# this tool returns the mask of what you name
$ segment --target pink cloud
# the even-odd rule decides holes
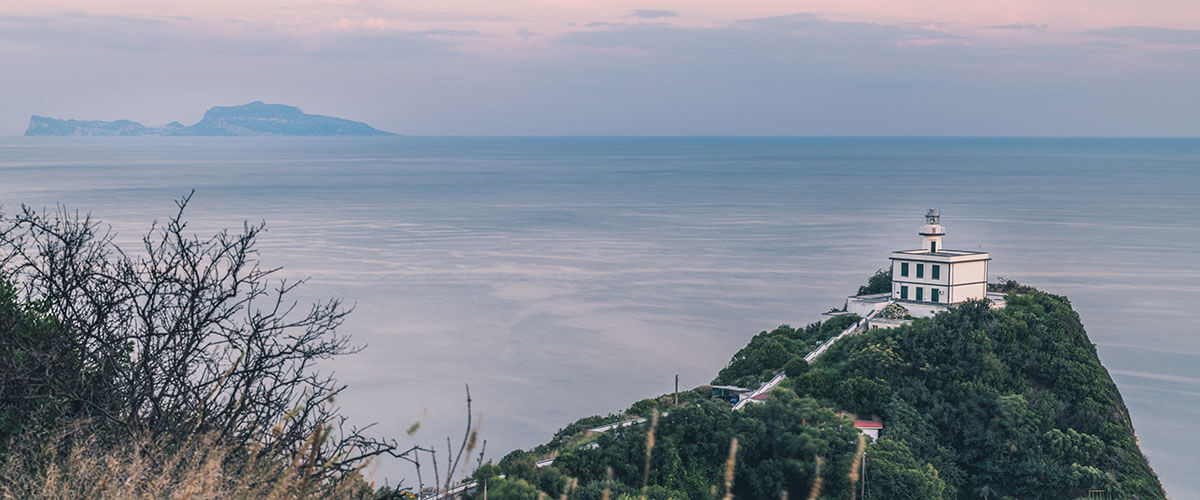
[[[384,19],[376,17],[368,17],[364,19],[357,19],[346,17],[339,17],[333,23],[333,27],[339,30],[350,31],[365,29],[385,29],[390,26],[389,22]]]

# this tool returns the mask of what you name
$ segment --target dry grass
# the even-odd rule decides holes
[[[865,435],[859,433],[857,440],[857,445],[855,453],[848,476],[851,485],[850,492],[850,500],[855,500],[856,489],[854,487],[858,482],[860,478],[860,466],[862,462],[862,458],[865,452],[867,444]]]
[[[817,500],[821,497],[822,483],[821,471],[823,464],[823,458],[818,455],[815,459],[815,471],[814,473],[815,477],[811,491],[810,490],[809,500]]]
[[[92,498],[117,499],[262,499],[266,500],[320,498],[366,499],[372,497],[373,489],[359,471],[331,479],[324,464],[313,463],[311,450],[325,437],[316,432],[288,463],[270,463],[232,456],[234,447],[224,445],[210,436],[202,436],[178,445],[169,446],[149,440],[130,440],[118,446],[102,446],[93,438],[68,439],[65,435],[39,441],[29,439],[11,444],[20,450],[8,453],[0,461],[0,499],[41,499]]]
[[[659,419],[659,411],[654,409],[650,419],[650,424],[647,433],[646,443],[645,462],[643,473],[643,478],[641,492],[641,500],[646,500],[647,496],[648,484],[651,461],[652,455],[652,451],[655,445],[655,432]]]
[[[725,493],[724,500],[732,500],[732,487],[736,465],[736,457],[738,449],[738,441],[736,437],[732,437],[730,445],[730,450],[728,458],[725,465],[724,479]]]

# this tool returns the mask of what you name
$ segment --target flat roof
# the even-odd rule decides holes
[[[986,261],[991,259],[989,252],[958,250],[941,250],[937,252],[931,252],[923,250],[906,250],[894,251],[889,258],[892,260],[908,260],[929,262],[936,263],[956,263]]]
[[[892,299],[891,298],[892,292],[885,292],[881,293],[864,295],[852,295],[846,298],[859,302],[873,303],[886,302]]]

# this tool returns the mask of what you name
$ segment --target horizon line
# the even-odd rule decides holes
[[[705,134],[683,135],[649,134],[448,134],[415,134],[394,133],[388,136],[379,135],[371,136],[341,135],[260,135],[238,136],[164,136],[154,135],[132,136],[110,135],[77,136],[71,135],[53,136],[0,135],[0,138],[34,138],[38,139],[75,138],[147,138],[170,139],[234,139],[257,138],[348,138],[371,139],[424,138],[663,138],[765,138],[792,139],[987,139],[1200,139],[1200,135],[880,135],[858,134],[833,135],[745,134]]]

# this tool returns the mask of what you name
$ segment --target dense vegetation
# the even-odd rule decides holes
[[[1137,446],[1129,415],[1113,382],[1101,364],[1078,318],[1066,298],[1035,291],[1008,295],[1006,309],[993,310],[983,303],[968,303],[933,318],[914,321],[910,326],[889,330],[874,330],[838,343],[808,372],[785,383],[832,406],[861,414],[878,415],[887,427],[883,443],[894,442],[911,449],[921,462],[932,464],[945,484],[947,497],[1073,498],[1094,489],[1106,491],[1119,498],[1160,498],[1164,495],[1160,484]]]
[[[798,329],[784,324],[769,332],[764,331],[753,337],[747,346],[739,350],[713,381],[716,385],[732,385],[749,388],[755,387],[771,378],[793,360],[799,363],[804,363],[803,357],[815,348],[860,319],[857,315],[843,315],[834,317],[824,322],[814,323]]]
[[[854,319],[839,317],[800,330],[785,326],[757,335],[730,362],[713,383],[749,385],[783,369],[790,376],[766,403],[730,413],[728,403],[707,400],[674,407],[653,426],[633,426],[595,436],[564,433],[532,454],[517,450],[496,465],[482,467],[475,476],[492,480],[514,495],[489,493],[490,498],[536,498],[540,494],[586,499],[613,498],[715,498],[728,492],[739,498],[779,498],[781,493],[832,498],[882,498],[893,499],[1018,498],[1053,499],[1086,497],[1097,490],[1109,498],[1165,498],[1165,493],[1137,445],[1127,410],[1068,301],[1010,281],[996,288],[1009,291],[1006,309],[994,310],[985,303],[968,303],[941,314],[894,329],[875,329],[840,341],[810,367],[794,360]],[[845,415],[880,419],[886,428],[866,452],[867,478],[858,477],[854,427]],[[555,465],[537,470],[532,460],[557,452]],[[738,445],[730,463],[730,450],[735,438]],[[728,464],[733,464],[732,477],[725,477]]]
[[[566,476],[580,483],[571,498],[600,499],[605,488],[610,489],[611,498],[639,497],[647,460],[649,464],[647,497],[657,499],[709,498],[716,487],[724,495],[724,473],[733,437],[737,437],[738,448],[731,492],[738,498],[777,498],[782,490],[805,492],[811,488],[816,477],[821,476],[824,494],[836,498],[845,497],[853,486],[846,474],[854,457],[858,432],[848,420],[810,398],[801,398],[784,391],[771,404],[750,406],[743,412],[731,413],[727,403],[711,400],[676,408],[658,421],[649,455],[647,451],[647,430],[645,426],[633,426],[598,435],[595,446],[564,449],[551,467],[536,470],[521,451],[504,458],[494,472],[507,472],[509,479],[520,479],[556,496],[562,494]],[[489,498],[508,498],[495,496],[489,487]]]

